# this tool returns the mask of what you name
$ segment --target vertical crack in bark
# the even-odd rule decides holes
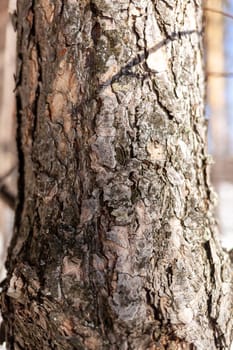
[[[148,306],[152,309],[154,318],[156,320],[161,320],[162,316],[161,313],[157,307],[155,306],[153,301],[151,297],[151,293],[154,293],[149,290],[150,289],[145,288],[146,294],[146,299]]]
[[[218,286],[216,282],[216,277],[215,264],[213,260],[210,243],[209,242],[209,241],[205,243],[205,249],[209,263],[210,269],[210,278],[211,286],[209,286],[209,292],[207,292],[207,297],[208,315],[210,322],[211,327],[213,330],[213,334],[215,342],[216,348],[225,349],[226,349],[226,339],[224,334],[218,324],[217,318],[213,317],[213,313],[215,313],[214,308],[218,307],[218,306],[214,304],[216,303],[212,296],[212,291],[218,287]],[[221,295],[219,295],[219,299],[221,299]],[[221,300],[218,301],[221,302]]]

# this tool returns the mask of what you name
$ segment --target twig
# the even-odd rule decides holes
[[[0,188],[0,197],[4,202],[5,203],[13,210],[15,209],[16,198],[12,192],[8,189],[6,185],[2,185]]]
[[[229,77],[233,77],[233,72],[207,72],[207,74],[206,72],[207,76],[220,77],[226,77],[224,78]]]
[[[204,7],[204,10],[207,11],[222,15],[222,16],[227,17],[231,19],[233,19],[233,14],[230,14],[221,10],[211,8],[207,7]],[[233,72],[207,72],[208,77],[209,76],[218,77],[233,77]]]
[[[1,186],[4,182],[7,177],[9,177],[16,168],[16,165],[15,165],[7,171],[4,175],[0,177],[0,188]]]
[[[15,209],[15,205],[16,199],[14,195],[4,183],[5,179],[10,176],[14,170],[15,170],[16,166],[11,167],[9,170],[6,174],[1,177],[0,178],[0,198],[13,210]]]
[[[227,17],[231,19],[233,19],[233,14],[230,14],[226,12],[219,10],[211,8],[205,7],[204,6],[204,10],[207,11],[219,14],[225,17]]]

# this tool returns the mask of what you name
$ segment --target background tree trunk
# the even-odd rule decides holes
[[[14,219],[14,212],[9,207],[10,202],[9,201],[10,197],[6,196],[6,192],[10,194],[12,199],[15,196],[16,190],[17,175],[15,137],[15,98],[13,90],[14,90],[14,79],[16,56],[16,34],[12,26],[9,13],[13,11],[14,0],[8,1],[4,0],[0,2],[0,214],[0,282],[5,278],[6,274],[4,263],[6,259],[7,250],[11,237]],[[9,171],[15,168],[15,171]]]
[[[211,142],[211,148],[216,160],[226,157],[226,154],[229,153],[229,130],[226,112],[226,78],[224,77],[214,75],[214,72],[225,72],[224,41],[224,16],[218,13],[212,12],[207,10],[205,14],[206,18],[205,45],[206,43],[206,68],[208,81],[207,82],[207,100],[210,117],[209,120],[210,124]],[[205,0],[205,6],[210,9],[212,8],[220,11],[224,9],[224,0]],[[215,168],[217,173],[215,178],[221,174],[221,169]]]
[[[209,159],[205,149],[205,122],[203,114],[204,89],[202,35],[202,10],[200,1],[186,1],[104,0],[82,1],[23,0],[18,3],[18,44],[17,99],[19,171],[19,200],[16,214],[15,231],[8,258],[8,277],[2,293],[2,307],[6,330],[8,349],[87,349],[146,349],[229,349],[232,330],[232,272],[229,258],[222,250],[218,241],[212,207],[215,198],[209,183],[207,169]]]

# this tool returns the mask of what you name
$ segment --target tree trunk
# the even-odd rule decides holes
[[[229,151],[229,132],[226,108],[226,77],[217,76],[213,73],[224,72],[225,70],[224,38],[225,24],[225,19],[223,15],[221,15],[221,11],[224,11],[224,0],[205,0],[206,6],[210,9],[212,8],[220,11],[220,13],[210,12],[212,11],[206,11],[206,22],[205,41],[207,50],[206,57],[206,66],[208,82],[207,83],[207,99],[210,117],[211,148],[216,160],[218,160],[226,156]],[[216,169],[220,174],[221,169]]]
[[[32,350],[37,349],[118,349],[122,350],[173,349],[229,349],[232,332],[232,272],[229,257],[220,247],[212,211],[215,198],[209,183],[207,168],[210,161],[205,149],[204,91],[201,1],[101,0],[36,0],[20,0],[18,4],[18,50],[17,89],[19,176],[19,198],[16,214],[15,231],[8,258],[8,277],[3,287],[2,306],[8,349]]]

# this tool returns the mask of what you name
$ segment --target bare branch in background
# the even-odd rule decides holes
[[[0,200],[1,198],[4,202],[6,204],[13,210],[15,209],[15,205],[16,199],[13,193],[12,194],[6,185],[4,185],[0,187]]]
[[[233,14],[230,14],[224,11],[219,10],[207,7],[204,7],[204,10],[207,11],[219,14],[225,17],[227,17],[231,19],[233,19]]]
[[[233,19],[233,14],[231,14],[227,13],[227,12],[212,8],[206,7],[204,7],[204,10],[210,12],[218,14],[228,18]],[[233,72],[207,72],[207,76],[220,77],[228,78],[229,77],[233,77]]]
[[[15,196],[10,190],[6,184],[4,183],[7,178],[11,175],[16,168],[16,166],[13,166],[6,174],[1,177],[0,178],[0,199],[2,199],[13,211],[15,207],[15,203],[16,199]]]
[[[233,72],[207,72],[206,74],[207,76],[220,77],[229,78],[233,77]]]

